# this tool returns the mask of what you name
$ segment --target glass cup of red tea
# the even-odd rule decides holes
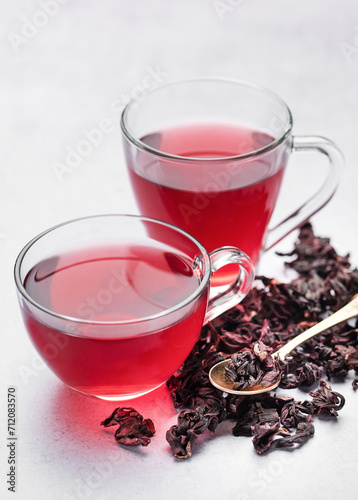
[[[126,105],[121,118],[125,156],[132,185],[141,214],[168,222],[190,233],[202,243],[209,252],[224,245],[232,245],[242,249],[257,264],[262,251],[269,249],[325,205],[335,192],[343,159],[339,149],[327,138],[312,136],[292,136],[292,117],[288,106],[278,97],[262,87],[239,81],[215,78],[202,78],[191,80],[169,82],[148,91]],[[269,228],[270,219],[276,204],[287,163],[292,151],[318,151],[329,158],[329,170],[319,191],[273,228]],[[213,278],[213,286],[224,285],[231,281],[236,271],[234,266],[229,266]]]
[[[253,265],[250,259],[237,248],[230,247],[220,248],[210,253],[192,236],[170,224],[144,217],[125,215],[103,215],[74,220],[54,227],[37,236],[22,249],[15,263],[15,278],[22,315],[29,335],[39,354],[50,368],[65,384],[83,393],[109,400],[126,400],[148,393],[163,384],[182,364],[195,344],[203,324],[240,302],[250,289],[254,276]],[[211,277],[218,269],[232,263],[237,263],[239,271],[231,287],[221,295],[213,294],[210,285]]]

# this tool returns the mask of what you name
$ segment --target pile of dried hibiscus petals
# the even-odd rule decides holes
[[[355,370],[354,389],[358,388],[358,322],[344,322],[329,331],[311,339],[291,353],[285,364],[279,387],[287,389],[316,384],[317,390],[309,392],[311,400],[295,401],[293,397],[279,397],[272,393],[250,396],[227,395],[216,389],[209,383],[208,372],[214,364],[245,348],[250,349],[255,342],[261,342],[274,351],[290,339],[319,321],[328,313],[336,311],[348,302],[358,291],[358,269],[352,269],[348,257],[340,257],[331,245],[329,239],[315,236],[311,226],[308,222],[300,229],[299,238],[292,252],[281,256],[291,257],[291,261],[285,265],[295,270],[298,277],[287,284],[262,276],[257,277],[256,285],[242,303],[225,313],[203,328],[195,346],[180,370],[167,381],[175,407],[184,408],[178,416],[178,423],[168,430],[166,437],[176,458],[186,458],[191,456],[193,443],[197,436],[208,430],[214,432],[219,423],[226,419],[234,420],[233,432],[234,436],[252,436],[255,450],[261,454],[277,448],[290,447],[304,444],[314,433],[313,416],[322,413],[335,417],[344,405],[344,397],[335,391],[321,378],[346,377],[350,369]]]

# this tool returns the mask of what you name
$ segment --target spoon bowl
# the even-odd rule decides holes
[[[222,361],[214,365],[211,369],[209,373],[209,378],[211,383],[217,388],[227,393],[239,395],[251,395],[258,394],[270,391],[276,388],[280,382],[279,378],[275,383],[268,386],[257,385],[246,388],[242,390],[234,390],[234,382],[230,380],[226,377],[225,367],[230,363],[231,359],[230,358]]]
[[[278,357],[283,361],[290,352],[304,342],[330,328],[342,322],[358,315],[358,293],[350,302],[337,311],[307,330],[292,339],[279,349],[272,354],[273,358]],[[268,392],[278,387],[281,378],[278,378],[273,384],[267,385],[261,385],[249,386],[241,390],[234,390],[234,382],[227,378],[225,368],[231,361],[230,357],[214,365],[209,372],[209,379],[212,385],[226,393],[248,396]]]

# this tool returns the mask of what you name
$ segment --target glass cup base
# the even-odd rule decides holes
[[[97,391],[89,392],[74,387],[70,387],[70,389],[87,396],[107,401],[126,401],[138,398],[147,394],[157,389],[162,386],[166,382],[163,382],[153,388],[143,391],[125,394],[122,393],[117,395],[116,394],[112,395],[100,393],[102,389],[98,388],[98,393]]]

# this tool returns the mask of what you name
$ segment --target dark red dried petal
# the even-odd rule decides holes
[[[151,442],[150,438],[155,434],[155,426],[151,419],[147,419],[143,420],[143,418],[134,408],[128,407],[121,407],[115,409],[111,415],[108,418],[101,422],[101,425],[108,427],[114,425],[119,425],[119,426],[115,433],[115,440],[120,444],[128,446],[137,446],[139,445],[146,446]]]
[[[324,412],[329,414],[333,416],[338,416],[338,411],[342,409],[345,403],[345,398],[340,393],[332,391],[332,388],[323,380],[320,381],[320,386],[316,391],[312,391],[309,393],[312,398],[312,402],[314,409],[314,413],[320,414]]]

